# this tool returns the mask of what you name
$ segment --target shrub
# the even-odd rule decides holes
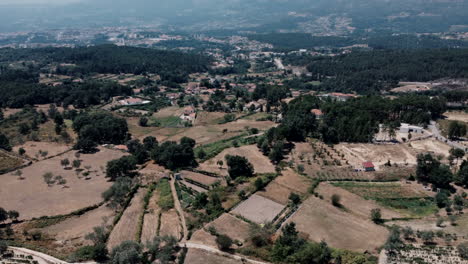
[[[372,209],[371,212],[371,219],[374,223],[379,224],[380,224],[384,221],[382,219],[381,210],[378,208],[374,209]]]
[[[227,250],[231,247],[233,242],[231,238],[226,235],[220,235],[216,238],[216,242],[220,250],[224,250],[223,251]]]
[[[341,207],[341,202],[340,204],[341,198],[338,194],[333,194],[331,198],[332,205],[336,207]]]

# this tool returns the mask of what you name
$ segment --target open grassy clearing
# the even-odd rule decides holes
[[[410,217],[421,217],[432,214],[438,211],[433,198],[423,188],[417,184],[404,184],[399,182],[391,183],[374,183],[352,182],[334,182],[333,186],[342,188],[350,192],[369,200],[374,200],[379,204],[397,211]]]
[[[114,227],[109,237],[107,244],[107,248],[110,250],[125,241],[130,240],[136,241],[139,239],[136,237],[138,230],[138,222],[139,216],[143,213],[144,197],[147,192],[147,188],[140,188],[133,198],[129,205],[121,217],[119,221]]]
[[[157,127],[166,128],[175,128],[184,127],[184,121],[178,116],[170,116],[166,117],[158,118],[151,117],[149,120],[149,124],[156,124]]]
[[[219,121],[223,120],[226,113],[222,112],[214,112],[200,111],[197,113],[197,117],[194,123],[195,126],[215,125],[219,124]]]
[[[387,238],[389,232],[386,228],[375,224],[368,219],[363,218],[347,212],[334,206],[330,203],[314,197],[310,197],[303,203],[295,214],[286,221],[286,223],[292,222],[296,223],[297,230],[310,239],[317,242],[324,241],[330,246],[335,248],[346,249],[359,252],[363,252],[368,251],[374,253],[378,252],[378,248],[384,244]]]
[[[101,194],[110,187],[111,183],[105,177],[105,165],[108,161],[122,157],[124,153],[103,148],[95,154],[80,154],[82,172],[77,175],[77,172],[73,170],[65,170],[61,165],[61,160],[68,158],[71,162],[76,159],[74,151],[47,160],[43,160],[21,170],[23,179],[19,179],[15,172],[0,175],[0,198],[3,207],[9,210],[17,210],[20,214],[22,219],[30,219],[34,217],[49,216],[67,214],[76,210],[100,203],[102,200]],[[56,182],[49,186],[45,181],[43,177],[46,173],[51,173],[55,176],[61,176],[67,182],[63,185]]]
[[[271,200],[258,195],[254,194],[247,199],[236,207],[231,213],[239,215],[249,220],[259,224],[270,222],[283,210],[284,206],[278,203]]]
[[[147,136],[155,136],[160,142],[165,140],[176,141],[180,140],[183,137],[190,137],[196,140],[198,145],[211,143],[241,135],[246,132],[246,128],[257,128],[261,131],[264,131],[276,125],[275,123],[268,121],[259,121],[239,120],[222,125],[214,124],[208,124],[200,123],[191,127],[176,127],[178,128],[170,127],[141,127],[138,123],[140,118],[126,118],[129,126],[129,130],[132,135],[137,138],[142,139]]]
[[[256,173],[261,173],[259,174],[268,173],[275,173],[275,167],[268,158],[261,153],[258,149],[256,145],[249,145],[236,148],[229,148],[224,150],[213,158],[201,164],[200,164],[199,168],[202,170],[219,174],[224,175],[228,175],[225,157],[227,155],[233,155],[242,156],[248,159],[253,166]],[[223,161],[224,166],[220,167],[218,164],[217,165],[218,161]]]
[[[331,203],[331,197],[334,195],[338,195],[340,198],[340,203],[342,207],[359,216],[363,218],[369,218],[372,209],[378,208],[381,209],[382,217],[384,219],[400,218],[404,216],[403,215],[395,211],[389,209],[379,204],[373,200],[365,199],[358,195],[348,191],[342,188],[336,187],[331,184],[326,182],[322,182],[316,190],[317,193],[323,196],[325,201]]]
[[[174,206],[174,201],[171,190],[169,180],[165,179],[162,179],[158,184],[156,188],[157,193],[159,194],[158,205],[161,209],[166,211],[173,208]]]

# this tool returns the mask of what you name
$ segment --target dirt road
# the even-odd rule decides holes
[[[9,249],[13,251],[15,254],[20,255],[27,255],[31,256],[36,260],[38,264],[70,264],[70,263],[60,260],[56,258],[43,253],[24,248],[13,247],[9,247]],[[98,264],[95,262],[87,262],[85,263],[72,263],[75,264]]]
[[[242,263],[263,264],[269,264],[271,263],[253,260],[241,255],[236,255],[225,252],[222,251],[216,248],[215,248],[201,244],[187,242],[185,243],[179,243],[179,246],[182,247],[202,250],[211,253],[218,255],[222,255],[222,256],[237,260],[242,261]]]

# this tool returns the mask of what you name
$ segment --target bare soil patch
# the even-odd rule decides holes
[[[142,213],[143,209],[143,199],[147,192],[147,188],[140,188],[133,198],[129,205],[123,214],[119,222],[115,226],[112,231],[109,237],[107,245],[108,250],[112,250],[112,249],[120,244],[125,241],[130,240],[136,241],[137,240],[136,236],[138,227],[138,221],[139,217]]]
[[[258,195],[254,194],[235,208],[231,213],[240,215],[246,218],[251,221],[261,224],[263,223],[270,222],[283,210],[284,206],[278,203],[271,200]]]
[[[429,139],[417,141],[413,141],[410,143],[412,148],[421,153],[422,152],[429,152],[433,153],[437,155],[441,155],[445,157],[447,157],[450,155],[449,152],[451,148],[450,146],[432,138]]]
[[[202,250],[196,249],[189,249],[185,259],[185,264],[238,264],[242,263],[241,261],[233,260],[233,259],[207,252]]]
[[[303,202],[299,210],[286,222],[295,222],[298,231],[308,235],[309,239],[318,242],[324,240],[332,247],[361,252],[368,251],[378,253],[377,249],[384,244],[388,236],[388,231],[385,227],[379,226],[373,223],[368,219],[362,218],[335,207],[331,203],[312,197]]]
[[[244,146],[237,148],[232,148],[226,149],[215,157],[201,164],[199,168],[203,170],[224,175],[228,175],[225,156],[228,155],[233,155],[242,156],[248,159],[253,166],[256,173],[275,173],[275,167],[268,158],[261,153],[255,145],[250,145],[248,146]],[[219,160],[223,161],[224,166],[220,168],[217,164]]]
[[[161,224],[159,234],[161,236],[169,235],[167,236],[173,236],[177,239],[181,239],[181,233],[182,231],[181,226],[177,212],[174,208],[170,210],[162,213],[161,218]]]
[[[336,146],[336,147],[340,152],[344,154],[350,165],[357,169],[362,169],[362,162],[371,161],[375,165],[377,170],[390,160],[392,164],[405,165],[411,166],[416,164],[416,157],[417,153],[404,144],[387,144],[383,145],[369,144],[354,144],[342,143]]]
[[[244,242],[248,239],[249,236],[250,224],[247,223],[232,215],[226,212],[214,221],[206,226],[211,226],[215,227],[219,234],[223,234],[229,236],[230,238]]]
[[[61,160],[67,158],[71,161],[76,159],[74,151],[46,160],[41,161],[22,169],[24,179],[20,180],[12,173],[0,175],[0,199],[2,202],[2,206],[9,210],[17,210],[20,214],[22,219],[30,219],[34,217],[49,216],[63,214],[67,214],[82,208],[97,204],[102,201],[101,194],[110,187],[112,183],[105,177],[105,165],[108,161],[122,157],[124,153],[103,148],[95,154],[82,154],[80,158],[84,171],[89,173],[88,177],[83,176],[83,171],[78,176],[74,170],[65,170],[60,163]],[[61,176],[66,180],[66,184],[62,185],[55,184],[48,186],[44,180],[43,175],[50,172],[55,176]]]

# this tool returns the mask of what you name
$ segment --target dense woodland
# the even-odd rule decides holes
[[[452,50],[441,50],[391,51],[387,50],[377,51],[360,52],[356,51],[349,54],[333,57],[319,57],[313,58],[307,68],[312,74],[322,81],[321,89],[332,91],[340,91],[364,93],[374,93],[384,89],[396,86],[399,81],[430,81],[442,78],[468,78],[468,49],[454,49]]]
[[[155,73],[160,75],[163,80],[179,83],[186,81],[187,75],[196,72],[202,72],[207,70],[211,60],[207,57],[193,53],[185,53],[174,51],[167,51],[161,50],[130,47],[120,47],[112,45],[102,45],[98,46],[73,48],[52,48],[30,49],[0,49],[0,63],[16,61],[33,61],[38,64],[43,64],[56,63],[60,65],[57,68],[57,73],[61,74],[80,75],[85,75],[95,73],[112,73],[116,74],[125,73],[139,74],[150,73]],[[63,63],[72,64],[74,65],[63,65]]]
[[[114,74],[127,73],[138,74],[155,73],[161,76],[161,84],[172,86],[187,81],[188,74],[201,71],[207,71],[210,59],[201,55],[159,50],[105,45],[86,48],[4,49],[0,49],[0,102],[0,107],[7,107],[20,108],[26,105],[54,103],[65,106],[72,105],[78,108],[84,108],[101,103],[115,96],[125,96],[133,94],[131,89],[114,83],[90,81],[79,83],[65,82],[61,85],[53,87],[38,83],[40,73],[54,73],[83,78],[98,73],[110,73]],[[11,63],[20,65],[12,67]]]

